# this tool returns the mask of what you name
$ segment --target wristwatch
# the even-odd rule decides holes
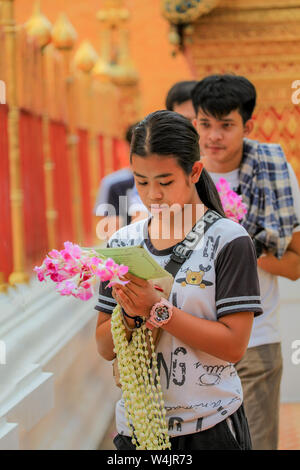
[[[173,305],[164,298],[161,298],[159,302],[154,304],[150,312],[150,315],[146,322],[146,327],[151,330],[155,327],[160,327],[165,324],[168,323],[172,316],[173,310]]]

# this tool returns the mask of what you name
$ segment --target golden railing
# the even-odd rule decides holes
[[[59,208],[57,200],[56,181],[65,177],[70,180],[70,200],[71,226],[69,234],[73,242],[86,244],[96,241],[95,229],[84,230],[83,218],[86,222],[86,227],[95,227],[96,221],[92,211],[102,177],[120,167],[120,161],[113,151],[113,142],[124,138],[126,128],[139,118],[138,78],[129,58],[127,31],[128,12],[123,8],[123,0],[104,2],[98,16],[101,25],[102,39],[99,55],[88,41],[78,45],[76,31],[65,15],[60,15],[53,26],[42,13],[38,1],[32,16],[25,25],[16,25],[14,18],[14,0],[1,0],[0,5],[0,82],[6,86],[6,103],[1,102],[2,112],[0,149],[2,165],[0,169],[0,185],[8,183],[5,211],[10,216],[4,219],[6,239],[0,243],[0,292],[5,290],[7,285],[28,282],[34,260],[26,255],[30,228],[30,222],[27,215],[29,202],[43,197],[30,188],[31,196],[23,179],[31,178],[29,186],[34,183],[33,177],[27,174],[36,169],[33,165],[38,161],[43,168],[36,181],[44,196],[45,220],[39,208],[40,219],[35,222],[45,224],[45,249],[59,248]],[[112,27],[119,38],[119,60],[112,63],[110,42]],[[56,140],[54,130],[55,125],[66,140],[61,142],[61,155],[54,155]],[[68,174],[58,175],[60,158],[67,159]],[[32,124],[42,131],[39,136],[25,135]],[[44,256],[46,252],[34,253],[35,258]],[[23,159],[24,145],[27,153],[27,161]],[[90,207],[90,213],[86,215],[86,207]],[[30,156],[31,148],[36,160]]]

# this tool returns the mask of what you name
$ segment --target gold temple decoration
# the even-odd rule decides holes
[[[111,81],[121,89],[123,94],[128,94],[128,90],[136,87],[139,79],[137,71],[130,56],[129,47],[129,36],[128,23],[130,16],[128,9],[124,5],[124,0],[106,0],[101,11],[98,12],[97,16],[101,23],[102,22],[112,35],[115,29],[117,32],[118,36],[114,50],[112,42],[110,54],[111,60],[110,73]],[[129,96],[127,96],[125,100],[128,100]]]
[[[51,42],[51,37],[52,25],[48,19],[42,14],[39,1],[37,1],[33,15],[25,25],[28,35],[36,40],[41,50],[41,82],[42,104],[42,122],[43,144],[44,169],[45,181],[46,215],[47,225],[48,247],[50,250],[56,247],[56,231],[57,211],[55,210],[54,197],[54,187],[53,174],[55,169],[55,165],[51,155],[49,130],[50,120],[48,111],[47,92],[46,59],[45,55],[46,53],[45,47]]]
[[[97,52],[90,42],[86,40],[79,47],[74,58],[74,62],[77,68],[84,74],[86,95],[85,94],[88,112],[89,142],[90,181],[90,194],[91,206],[94,207],[99,186],[100,172],[99,150],[98,143],[98,125],[96,115],[96,110],[98,107],[98,98],[95,89],[93,80],[92,71],[99,59],[99,56]]]
[[[133,85],[137,84],[138,80],[138,74],[136,69],[134,66],[129,53],[129,44],[128,46],[129,38],[128,38],[129,34],[127,30],[123,29],[120,33],[120,42],[118,60],[116,64],[112,66],[111,73],[111,78],[113,82],[118,85]]]
[[[101,47],[100,56],[92,71],[92,75],[96,80],[96,84],[99,88],[102,106],[106,108],[106,116],[101,113],[98,117],[100,118],[101,126],[104,130],[103,142],[104,170],[105,174],[110,174],[113,170],[113,147],[112,141],[114,132],[116,111],[115,105],[117,104],[116,93],[116,88],[112,82],[112,45],[113,33],[117,26],[120,19],[119,11],[120,5],[120,0],[103,0],[101,8],[97,13],[97,18],[100,24],[100,39]]]
[[[182,0],[162,0],[162,8],[163,16],[170,22],[174,24],[178,24],[182,23],[187,24],[195,22],[199,17],[203,15],[208,13],[217,6],[220,0],[188,0],[190,1]]]
[[[125,131],[129,124],[137,121],[137,90],[138,76],[130,57],[128,43],[128,29],[127,24],[129,17],[129,12],[124,6],[124,0],[104,0],[101,5],[101,9],[97,14],[97,18],[100,22],[101,48],[100,57],[92,71],[92,74],[101,90],[101,104],[106,113],[104,123],[104,115],[99,117],[102,127],[105,131],[103,146],[105,174],[113,172],[113,138],[124,139]]]
[[[296,92],[292,87],[293,82],[299,79],[300,61],[300,0],[220,0],[219,5],[208,15],[200,17],[193,24],[192,44],[186,44],[184,53],[194,77],[200,79],[208,75],[219,73],[232,73],[245,76],[253,82],[257,91],[257,105],[254,112],[254,121],[255,125],[251,137],[262,142],[277,142],[282,145],[289,160],[300,180],[300,103],[293,103],[292,95]]]
[[[13,10],[14,0],[0,0],[0,32],[3,47],[0,56],[0,79],[7,88],[7,104],[8,116],[7,125],[9,144],[8,152],[9,208],[11,215],[11,240],[12,249],[10,262],[12,266],[11,273],[0,273],[0,292],[5,292],[10,284],[27,282],[32,272],[30,253],[31,246],[27,248],[25,244],[25,199],[27,195],[23,186],[23,168],[20,156],[20,136],[19,109],[25,110],[39,126],[42,117],[42,162],[44,169],[42,185],[45,192],[45,218],[49,249],[57,248],[58,234],[58,213],[63,207],[55,205],[55,178],[61,176],[61,169],[55,166],[56,145],[50,146],[49,137],[52,124],[61,128],[67,128],[68,142],[67,165],[64,169],[72,183],[71,189],[74,193],[68,208],[72,215],[71,227],[63,227],[75,241],[80,241],[80,229],[84,226],[81,214],[81,188],[88,180],[93,208],[96,200],[96,194],[104,175],[119,168],[125,163],[122,141],[125,127],[137,120],[137,86],[135,73],[129,56],[127,22],[129,15],[122,1],[105,2],[112,9],[106,17],[100,13],[101,33],[107,39],[101,43],[101,53],[109,73],[93,74],[96,58],[99,72],[99,58],[92,46],[85,43],[79,47],[73,60],[76,32],[64,14],[53,27],[41,11],[39,2],[33,2],[35,10],[25,25],[15,25]],[[79,157],[78,128],[83,136],[82,147],[84,153],[88,142],[87,171],[82,180],[78,179]],[[28,144],[35,150],[40,143],[39,139]],[[30,135],[36,129],[29,124]],[[44,247],[42,252],[36,255],[45,256]],[[32,177],[26,173],[24,177]],[[80,207],[75,205],[80,201]]]
[[[193,23],[203,15],[207,14],[210,12],[219,4],[220,0],[162,0],[161,3],[162,15],[168,20],[170,24],[169,41],[179,50],[183,50],[186,43],[191,43],[193,31]],[[176,54],[176,48],[173,53]]]
[[[99,58],[97,52],[89,41],[84,41],[80,46],[77,51],[74,57],[74,62],[77,68],[81,70],[83,72],[88,73],[92,70],[96,63]]]
[[[26,30],[28,35],[35,38],[38,42],[39,45],[42,49],[51,42],[51,35],[52,25],[50,21],[42,14],[40,6],[40,1],[37,1],[35,5],[34,11],[32,16],[25,25]]]
[[[65,50],[67,51],[72,50],[77,39],[77,33],[73,26],[65,14],[62,12],[53,27],[52,34],[52,40],[56,48],[60,50]]]
[[[19,112],[17,94],[16,35],[16,26],[14,18],[14,0],[2,0],[2,22],[5,38],[6,79],[7,85],[7,101],[9,106],[8,119],[9,153],[10,194],[11,208],[12,232],[13,262],[13,271],[9,277],[9,283],[13,285],[20,283],[25,283],[29,281],[29,276],[26,272],[25,257],[24,223],[23,206],[23,192],[21,179],[20,160],[19,129]]]
[[[104,83],[110,83],[111,79],[111,75],[110,52],[110,31],[104,28],[101,32],[101,53],[92,70],[92,74],[94,78],[96,78],[99,82]]]
[[[62,13],[53,27],[52,36],[52,40],[56,49],[60,50],[63,56],[65,65],[67,109],[67,130],[68,134],[67,141],[70,160],[72,188],[72,218],[74,226],[76,242],[80,244],[83,242],[83,230],[81,204],[81,193],[80,174],[78,148],[78,139],[76,113],[76,105],[74,85],[75,78],[74,77],[75,72],[74,68],[74,64],[72,60],[72,51],[77,39],[77,33],[73,26],[70,22],[66,15]]]
[[[111,83],[112,63],[112,32],[123,19],[124,14],[120,14],[118,7],[120,7],[120,0],[104,0],[102,7],[97,13],[97,19],[99,20],[101,27],[100,33],[101,49],[100,56],[95,65],[92,71],[92,75],[101,83]]]
[[[105,23],[107,28],[113,28],[117,27],[124,21],[128,20],[129,16],[129,11],[123,6],[123,0],[104,0],[102,3],[102,8],[97,12],[97,17],[99,21]]]
[[[124,0],[107,0],[103,2],[102,9],[97,13],[97,17],[101,24],[102,34],[102,55],[100,60],[96,65],[93,74],[104,81],[112,80],[112,82],[118,85],[132,85],[137,83],[138,79],[138,75],[130,57],[128,41],[128,30],[126,27],[129,17],[129,12],[124,6]],[[114,50],[113,35],[116,30],[118,34],[118,44]]]

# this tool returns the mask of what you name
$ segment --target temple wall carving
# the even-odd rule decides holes
[[[300,95],[297,91],[300,87],[300,33],[300,1],[270,0],[266,1],[246,0],[221,0],[216,8],[206,15],[201,16],[193,25],[193,31],[189,41],[185,42],[184,53],[193,75],[198,79],[213,73],[233,73],[246,76],[255,84],[258,94],[257,106],[255,112],[255,126],[252,137],[262,141],[281,142],[288,158],[300,179]]]

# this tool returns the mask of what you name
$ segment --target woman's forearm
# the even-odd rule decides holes
[[[247,347],[251,331],[253,319],[253,312],[240,312],[225,316],[220,321],[213,321],[196,317],[179,309],[174,306],[172,318],[167,324],[162,327],[167,332],[176,337],[189,346],[202,351],[226,361],[234,363],[239,361],[242,357]]]
[[[111,319],[97,326],[96,331],[96,340],[98,353],[105,359],[109,361],[115,359],[115,354],[113,350],[114,349],[114,345],[111,332]]]
[[[235,363],[241,359],[248,345],[253,321],[253,312],[240,312],[227,315],[217,321],[213,321],[196,317],[173,306],[173,314],[171,320],[161,328],[176,337],[189,346],[226,361]],[[98,351],[101,356],[107,360],[111,361],[115,358],[114,347],[111,330],[111,319],[104,319],[99,321],[96,330],[96,339]],[[134,321],[126,317],[127,324],[130,328],[134,328]],[[126,328],[126,337],[129,342],[131,339],[132,332]]]

